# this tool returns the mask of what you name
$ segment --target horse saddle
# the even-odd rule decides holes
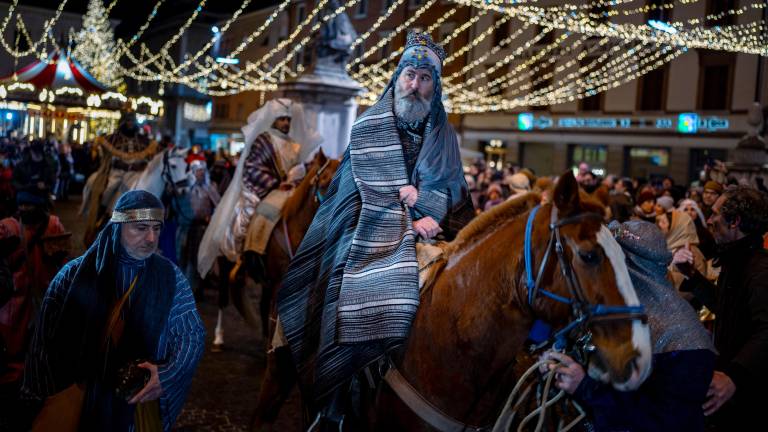
[[[432,285],[437,276],[444,267],[447,261],[445,255],[445,249],[448,244],[447,242],[437,242],[433,243],[423,242],[416,242],[416,250],[419,272],[419,289],[420,293]]]

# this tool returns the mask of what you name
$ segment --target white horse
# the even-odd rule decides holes
[[[101,196],[94,196],[93,186],[98,177],[107,182],[108,171],[103,167],[90,176],[83,190],[83,200],[80,210],[80,215],[84,216],[87,227],[83,242],[87,245],[94,239],[104,221],[104,215],[111,214],[114,201],[125,191],[137,189],[145,189],[160,198],[167,183],[176,190],[181,186],[186,186],[190,180],[185,159],[189,149],[180,149],[174,148],[164,150],[155,155],[142,172],[131,172],[123,178],[123,183],[119,185],[117,190],[105,209],[99,209],[99,205],[91,200],[102,200]],[[91,215],[90,212],[98,210],[98,214]]]
[[[148,191],[160,199],[167,184],[175,189],[187,187],[192,184],[194,179],[191,173],[187,171],[188,165],[185,159],[190,148],[180,149],[177,147],[163,150],[153,157],[138,179],[130,188],[132,190],[140,189]]]

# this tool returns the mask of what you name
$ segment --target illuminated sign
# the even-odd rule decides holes
[[[678,132],[683,133],[696,133],[698,128],[699,120],[698,114],[694,113],[681,113],[678,117],[677,128]]]
[[[587,117],[536,115],[532,113],[519,113],[517,117],[517,130],[524,131],[554,129],[574,129],[597,130],[615,129],[634,130],[652,130],[676,132],[686,134],[692,134],[706,132],[714,132],[728,129],[730,125],[728,118],[713,116],[704,117],[696,113],[682,113],[676,116],[643,117],[639,116],[627,117]]]
[[[518,115],[518,128],[521,130],[532,130],[534,126],[533,127],[533,122],[534,116],[530,113],[522,113]]]

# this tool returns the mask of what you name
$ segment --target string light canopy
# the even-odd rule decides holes
[[[352,44],[356,54],[347,66],[348,72],[366,89],[357,101],[362,104],[372,104],[386,85],[402,51],[402,46],[393,46],[396,41],[404,40],[405,31],[417,25],[431,33],[439,31],[443,43],[453,43],[444,64],[451,69],[443,78],[444,103],[449,111],[460,113],[499,111],[567,102],[591,96],[629,82],[693,49],[708,49],[768,56],[767,24],[759,19],[768,3],[760,1],[701,17],[684,9],[705,0],[682,0],[648,3],[644,0],[602,0],[562,2],[556,5],[542,5],[536,0],[427,0],[411,10],[403,21],[402,8],[414,6],[408,0],[394,0]],[[166,0],[158,0],[144,24],[131,37],[117,40],[115,54],[120,59],[120,74],[141,81],[182,84],[212,96],[222,96],[247,91],[272,91],[283,79],[296,77],[302,70],[300,57],[321,25],[344,11],[351,13],[361,0],[348,0],[334,10],[327,8],[328,0],[319,0],[286,37],[254,59],[239,58],[246,49],[264,37],[272,26],[286,23],[291,0],[281,0],[258,26],[229,52],[212,54],[211,47],[230,30],[252,0],[245,0],[229,19],[219,24],[212,37],[198,51],[188,53],[181,59],[175,59],[170,53],[205,7],[209,0],[200,0],[188,18],[159,49],[153,50],[139,41]],[[44,43],[47,32],[36,42],[29,36],[13,0],[9,14],[0,25],[1,35],[15,12],[17,25],[30,48],[22,51],[2,40],[2,47],[15,58],[37,52]],[[45,23],[48,30],[56,23],[67,0],[63,0],[54,17]],[[443,29],[459,11],[468,19]],[[676,21],[663,20],[674,10],[673,16],[696,16]],[[119,0],[112,0],[106,9],[108,13]],[[748,23],[747,16],[758,18]],[[735,24],[717,25],[727,21]]]

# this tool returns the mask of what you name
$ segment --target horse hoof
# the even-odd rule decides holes
[[[222,352],[223,350],[223,343],[221,344],[213,344],[211,350],[211,352],[215,353]]]

